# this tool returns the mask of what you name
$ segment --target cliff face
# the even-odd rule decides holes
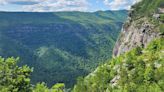
[[[114,58],[113,58],[108,62],[103,65],[99,66],[96,70],[89,75],[83,79],[79,79],[77,83],[78,84],[74,86],[74,92],[128,92],[163,92],[164,87],[163,89],[164,80],[162,76],[164,76],[164,72],[163,71],[164,67],[162,67],[164,63],[164,28],[164,11],[163,13],[164,5],[164,0],[142,0],[142,1],[134,5],[130,11],[129,12],[129,17],[127,21],[125,23],[122,29],[119,39],[118,39],[114,48],[113,53]],[[160,83],[158,82],[163,81]],[[158,86],[153,86],[156,85]]]
[[[164,35],[164,17],[163,19],[164,14],[163,9],[164,11],[164,1],[160,0],[152,0],[150,3],[149,0],[143,0],[137,4],[135,4],[129,12],[129,17],[127,21],[124,25],[122,29],[122,31],[118,40],[117,41],[113,51],[113,57],[118,56],[124,53],[125,52],[129,51],[134,48],[138,46],[145,47],[146,47],[149,42],[156,38],[158,38]],[[140,7],[143,6],[142,8]]]
[[[118,56],[123,53],[128,51],[135,47],[140,46],[144,47],[148,45],[147,44],[155,38],[161,37],[160,32],[154,31],[156,30],[155,25],[149,22],[146,18],[144,18],[131,22],[131,24],[127,26],[126,23],[122,29],[122,31],[120,35],[120,37],[116,43],[115,48],[114,46],[113,54],[114,56]],[[138,23],[141,22],[143,23]]]

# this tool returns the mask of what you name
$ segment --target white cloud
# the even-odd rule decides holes
[[[46,1],[44,0],[0,0],[0,4],[2,5],[11,4],[24,5],[30,5],[39,3],[43,1]]]
[[[87,11],[89,3],[88,4],[87,0],[46,0],[44,1],[34,5],[28,5],[23,7],[24,11],[37,11],[41,12],[46,11],[46,12],[57,11]]]
[[[104,4],[108,6],[109,8],[113,10],[126,9],[130,9],[130,6],[134,4],[139,1],[141,0],[104,0]]]
[[[62,11],[88,11],[92,8],[91,3],[95,4],[94,3],[94,2],[88,2],[91,0],[0,0],[0,5],[10,4],[14,4],[21,5],[24,12],[25,11],[30,11],[41,12],[45,12]],[[109,9],[114,10],[125,9],[129,9],[131,5],[135,3],[137,1],[141,1],[139,0],[95,0],[96,5],[97,4],[102,3],[100,2],[104,2],[105,5],[109,7]]]
[[[23,9],[23,11],[27,11],[40,12],[49,12],[53,11],[51,12],[56,11],[88,11],[88,9],[89,5],[88,0],[0,0],[0,5],[12,4],[21,5]]]
[[[0,0],[0,5],[3,5],[7,3],[6,0]]]

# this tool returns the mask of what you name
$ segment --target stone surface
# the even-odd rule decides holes
[[[154,25],[149,22],[148,22],[146,18],[142,18],[142,19],[137,20],[130,23],[130,25],[126,26],[124,24],[124,28],[123,26],[122,31],[118,40],[117,41],[113,51],[113,57],[118,56],[138,46],[142,46],[143,47],[147,46],[147,44],[155,38],[157,38],[161,35],[156,31],[155,30]]]

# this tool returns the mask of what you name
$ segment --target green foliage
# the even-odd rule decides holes
[[[0,55],[6,58],[12,56],[17,57],[19,56],[21,60],[18,65],[22,65],[26,64],[31,67],[35,69],[31,76],[32,84],[34,84],[41,81],[46,82],[49,87],[56,83],[61,82],[66,84],[66,87],[72,87],[76,81],[77,77],[86,75],[96,68],[100,63],[104,63],[107,59],[111,58],[112,52],[113,47],[116,40],[121,29],[123,23],[126,19],[127,15],[127,11],[124,10],[120,11],[100,11],[91,13],[85,12],[66,12],[44,13],[38,13],[32,12],[34,13],[20,12],[0,12],[0,22],[1,20],[0,29]]]
[[[48,88],[45,83],[40,83],[36,84],[36,85],[32,92],[64,92],[65,88],[65,85],[62,83],[58,83],[51,87],[53,88],[50,89]]]
[[[45,83],[39,83],[35,85],[32,85],[30,82],[30,74],[32,71],[33,70],[26,65],[21,67],[17,66],[17,65],[19,58],[9,58],[5,59],[0,57],[0,92],[64,92],[65,88],[65,85],[62,83],[55,84],[52,88],[49,89],[46,85]]]
[[[154,32],[158,32],[162,34],[162,35],[164,34],[163,30],[164,30],[163,28],[164,24],[163,25],[164,19],[163,13],[160,12],[161,7],[163,10],[162,6],[164,2],[163,0],[141,0],[140,2],[132,6],[132,7],[129,14],[131,18],[130,22],[132,22],[132,21],[137,23],[137,26],[135,27],[141,27],[141,23],[142,25],[144,21],[145,24],[145,20],[146,21],[150,22],[150,24],[154,25],[153,30]],[[126,26],[130,24],[131,23],[126,23]]]
[[[161,24],[159,28],[160,28],[160,31],[163,35],[164,33],[164,24]]]
[[[164,90],[163,83],[164,85],[164,66],[164,52],[163,54],[164,48],[164,38],[160,38],[153,41],[144,49],[138,47],[126,53],[125,54],[111,60],[107,63],[103,65],[98,67],[95,71],[86,77],[80,80],[79,79],[77,83],[74,87],[73,92],[163,92]]]
[[[65,85],[62,83],[59,83],[55,84],[52,88],[52,92],[63,92],[64,88],[65,90]]]
[[[31,69],[27,66],[26,65],[21,67],[16,66],[17,61],[18,63],[18,57],[17,59],[13,58],[3,59],[5,58],[0,58],[0,91],[3,92],[30,92],[31,90],[30,77],[29,79],[30,75],[31,71],[32,73],[32,69]]]
[[[156,12],[158,9],[159,8],[160,8],[162,3],[164,3],[164,1],[162,0],[142,0],[142,1],[132,6],[132,10],[133,10],[132,12],[132,16],[130,16],[134,19],[137,19],[144,16],[146,17],[146,16],[150,17],[151,16],[152,18],[152,14]]]
[[[160,21],[164,22],[164,14],[160,14]]]
[[[36,83],[35,89],[34,87],[33,92],[49,92],[49,89],[47,87],[45,83],[38,83],[37,85]]]

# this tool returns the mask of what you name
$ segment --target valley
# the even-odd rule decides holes
[[[34,72],[33,72],[31,77],[32,79],[31,83],[44,82],[49,86],[51,86],[56,83],[65,83],[67,87],[72,87],[76,81],[79,76],[84,76],[88,74],[92,71],[99,65],[104,63],[107,59],[111,58],[112,54],[112,50],[120,31],[123,24],[126,19],[127,15],[127,11],[124,10],[120,11],[99,11],[91,13],[89,12],[66,12],[46,13],[24,12],[0,12],[0,21],[2,22],[0,25],[0,56],[5,57],[19,57],[21,62],[17,64],[22,65],[28,64],[27,65],[34,68]]]

